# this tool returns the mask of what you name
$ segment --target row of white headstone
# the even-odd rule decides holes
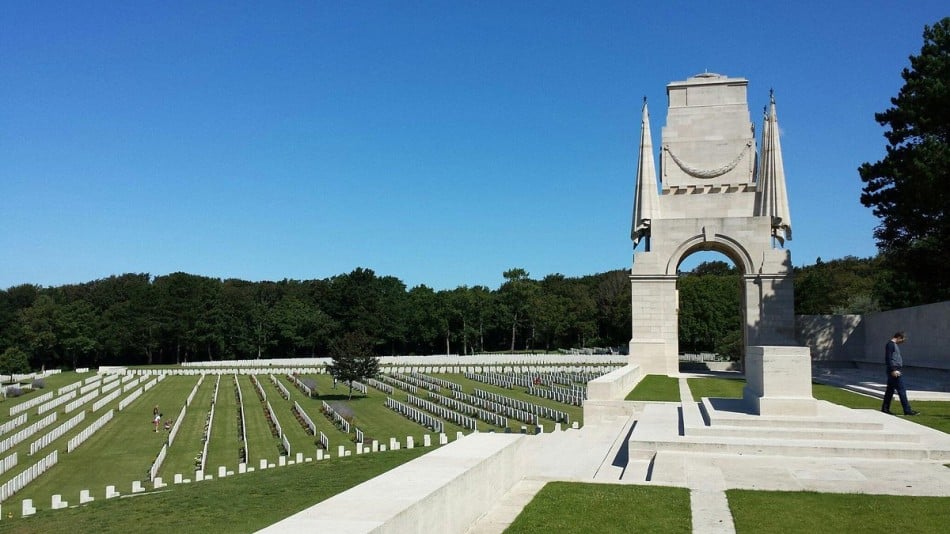
[[[311,434],[316,435],[317,429],[315,424],[311,418],[304,410],[297,401],[294,401],[294,409],[304,421],[311,432]]]
[[[1,453],[20,443],[42,429],[50,425],[56,421],[57,415],[55,412],[48,415],[40,420],[35,422],[27,427],[0,441],[0,453]]]
[[[392,375],[397,379],[402,381],[427,390],[437,392],[441,392],[441,387],[437,384],[408,375],[398,374]],[[418,375],[420,373],[414,373]]]
[[[305,456],[298,452],[292,458],[288,455],[279,457],[276,463],[261,458],[257,469],[261,470],[313,462],[314,458]],[[400,450],[403,445],[395,438],[390,438],[389,445],[382,445],[375,441],[370,445],[357,444],[356,451],[357,455],[390,450]],[[240,463],[236,472],[223,466],[218,467],[216,478],[220,479],[239,474],[254,472],[256,468]],[[21,506],[21,514],[25,517],[37,513],[32,499],[23,499]],[[64,501],[61,494],[56,494],[51,497],[51,509],[62,509],[68,507],[68,501]],[[79,496],[79,505],[95,501],[89,489],[82,489]],[[215,477],[197,469],[194,476],[194,482],[212,481]],[[105,491],[105,499],[111,499],[121,496],[115,485],[107,485]],[[132,481],[131,493],[136,494],[148,491],[141,481]],[[155,491],[168,486],[161,477],[153,477],[152,486]],[[331,455],[322,449],[317,449],[315,460],[320,461],[331,459]],[[173,478],[174,484],[192,483],[192,479],[184,478],[183,474],[175,474]],[[350,457],[353,452],[339,445],[337,457]],[[415,447],[414,437],[407,435],[405,443],[407,450]],[[423,438],[423,446],[429,448],[432,444],[431,435],[425,434]],[[439,434],[439,444],[444,445],[448,443],[446,434]],[[464,435],[459,431],[456,439],[461,439]],[[46,468],[55,464],[56,459],[54,450],[54,460]]]
[[[30,448],[30,456],[49,445],[55,440],[62,436],[67,432],[75,427],[85,419],[85,412],[81,412],[68,420],[40,438],[31,443]]]
[[[407,399],[408,403],[419,407],[431,413],[435,414],[439,417],[451,421],[459,426],[473,430],[477,430],[477,423],[475,418],[467,416],[450,409],[413,395],[407,395]]]
[[[462,389],[461,385],[442,378],[428,375],[423,373],[414,372],[409,375],[432,383],[433,383],[445,388],[457,391],[461,391]]]
[[[114,410],[110,409],[88,427],[84,429],[78,434],[69,440],[67,444],[67,453],[70,453],[74,450],[112,419],[114,415]]]
[[[28,410],[45,402],[53,398],[54,392],[50,391],[39,396],[10,407],[9,411],[9,415],[12,416]]]
[[[503,415],[475,406],[466,403],[454,398],[450,398],[440,394],[432,392],[428,392],[428,398],[432,399],[439,403],[459,412],[474,416],[495,426],[504,427],[508,427],[508,419]]]
[[[393,387],[387,384],[380,382],[375,379],[370,378],[366,380],[368,384],[381,391],[390,395],[394,393]]]
[[[58,449],[54,451],[5,483],[0,486],[0,502],[4,501],[43,473],[58,462]]]
[[[300,380],[296,375],[292,374],[286,374],[287,378],[297,387],[309,397],[312,398],[315,392],[307,385]]]
[[[386,407],[390,408],[408,419],[437,432],[441,432],[444,427],[442,421],[425,412],[397,401],[391,397],[387,397],[386,403]]]
[[[538,420],[537,415],[531,412],[510,406],[491,400],[464,393],[460,391],[453,391],[453,398],[457,400],[462,401],[477,407],[495,412],[528,424],[537,424]]]
[[[74,390],[61,395],[57,396],[50,400],[41,404],[37,408],[37,415],[40,415],[46,412],[54,409],[70,400],[76,398],[77,394]]]

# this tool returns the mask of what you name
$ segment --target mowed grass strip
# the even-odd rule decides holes
[[[274,437],[265,416],[263,404],[249,375],[243,375],[238,378],[242,391],[245,416],[245,430],[248,442],[248,466],[257,469],[262,458],[270,463],[275,463],[279,454],[278,439]]]
[[[79,490],[88,489],[95,498],[104,498],[106,485],[113,485],[124,494],[130,493],[132,482],[137,480],[145,483],[148,479],[148,469],[160,450],[165,440],[163,432],[155,433],[151,422],[152,406],[161,402],[170,402],[170,397],[175,394],[168,387],[167,380],[159,383],[121,411],[115,411],[113,419],[71,453],[66,453],[65,443],[59,449],[59,463],[15,495],[13,502],[32,497],[37,508],[49,508],[51,494],[61,494],[68,502],[78,502]],[[85,420],[70,436],[87,427],[110,408],[116,409],[119,401],[132,394],[132,390],[122,394],[117,400],[93,416],[87,415]],[[16,472],[32,464],[40,458],[28,458],[25,462],[22,458]],[[42,456],[48,454],[51,450],[43,449]]]
[[[297,401],[312,420],[319,431],[324,432],[332,446],[342,444],[352,440],[352,433],[346,434],[322,413],[322,400],[331,404],[335,404],[346,398],[348,387],[338,383],[337,389],[332,389],[332,377],[326,374],[301,377],[315,380],[317,384],[317,396],[309,398],[288,382],[288,389],[292,389],[292,398]],[[354,398],[361,396],[360,392],[354,391]]]
[[[168,486],[165,491],[144,494],[132,499],[97,500],[84,506],[55,511],[41,510],[34,516],[26,518],[2,519],[0,527],[3,531],[20,534],[60,532],[95,532],[100,534],[138,532],[170,532],[247,533],[256,531],[420,456],[431,449],[404,450],[348,457],[252,472],[207,482]]]
[[[258,375],[258,379],[261,383],[281,428],[291,447],[290,455],[294,456],[297,452],[303,453],[305,457],[312,457],[316,455],[315,437],[308,434],[297,420],[292,410],[293,401],[284,399],[268,375]],[[336,456],[336,451],[332,451],[333,455]]]
[[[184,418],[181,422],[173,444],[169,448],[164,462],[158,474],[165,482],[172,483],[176,474],[182,474],[184,478],[193,479],[196,469],[196,457],[202,450],[202,438],[206,419],[214,389],[216,379],[216,375],[205,375],[186,411]],[[172,378],[182,378],[186,384],[190,385],[176,403],[160,409],[171,413],[163,412],[166,418],[177,418],[191,391],[200,378],[192,376],[166,378],[166,382]]]
[[[214,412],[206,464],[206,473],[217,475],[218,466],[224,466],[228,469],[236,472],[239,461],[238,455],[240,446],[238,435],[238,416],[234,375],[223,375],[221,379]]]
[[[675,377],[671,377],[663,375],[645,375],[635,387],[627,396],[624,400],[631,401],[653,401],[676,402],[680,402],[679,379]]]
[[[698,403],[702,397],[719,398],[743,398],[743,389],[746,383],[743,376],[735,379],[714,377],[702,378],[689,378],[687,382],[693,397]]]
[[[670,487],[560,482],[548,482],[505,531],[506,534],[533,534],[538,532],[583,533],[593,534],[642,532],[659,533],[691,533],[690,495],[688,489]]]
[[[935,497],[847,494],[806,492],[783,492],[740,490],[728,490],[726,494],[738,533],[780,532],[805,534],[858,532],[871,534],[878,533],[883,534],[895,532],[930,533],[946,533],[950,519],[950,497]]]

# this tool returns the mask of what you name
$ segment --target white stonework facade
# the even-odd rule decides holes
[[[632,338],[630,342],[630,364],[639,365],[644,374],[678,374],[678,319],[677,268],[686,257],[697,251],[718,251],[731,259],[743,275],[744,346],[794,346],[795,331],[791,260],[789,252],[781,246],[792,237],[774,101],[765,117],[759,153],[746,99],[747,80],[707,73],[667,85],[669,104],[666,126],[662,130],[659,177],[654,162],[648,110],[644,102],[632,235],[635,247],[631,277],[632,313]]]

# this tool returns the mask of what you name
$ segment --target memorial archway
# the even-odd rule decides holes
[[[644,102],[632,234],[635,249],[631,273],[632,335],[630,343],[630,362],[639,365],[645,374],[678,374],[677,268],[685,257],[699,250],[714,250],[730,258],[742,274],[743,337],[745,346],[791,345],[795,342],[790,253],[782,247],[792,237],[774,101],[770,102],[761,134],[762,151],[756,151],[756,142],[746,99],[747,80],[706,73],[668,85],[669,107],[662,138],[659,181],[655,165],[648,110]]]

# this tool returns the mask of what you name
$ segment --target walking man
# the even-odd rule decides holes
[[[912,416],[918,415],[920,413],[913,410],[908,400],[904,383],[902,377],[902,369],[903,363],[899,345],[905,341],[906,337],[903,331],[898,331],[885,346],[885,362],[887,373],[887,384],[881,410],[886,413],[890,413],[890,406],[894,392],[897,392],[905,415]]]

